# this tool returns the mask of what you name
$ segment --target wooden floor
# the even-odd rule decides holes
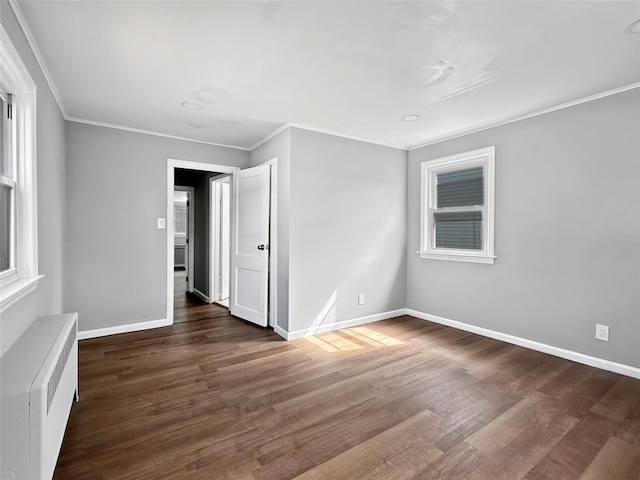
[[[56,480],[109,479],[255,479],[529,479],[640,480],[640,381],[410,317],[404,317],[285,343],[270,330],[258,328],[229,316],[218,316],[163,328],[80,341],[80,401],[74,405],[55,476]]]
[[[228,315],[228,310],[224,307],[214,304],[208,304],[195,294],[187,292],[186,274],[184,270],[176,270],[174,273],[174,323],[181,323],[196,320]]]

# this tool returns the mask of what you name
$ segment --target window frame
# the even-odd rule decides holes
[[[418,253],[421,258],[480,263],[493,264],[496,258],[494,254],[495,192],[495,145],[459,154],[421,162],[421,206],[420,229],[420,249]],[[435,246],[435,229],[434,214],[444,212],[467,212],[482,211],[482,250],[444,248]],[[479,166],[483,166],[484,198],[484,204],[455,207],[438,208],[436,203],[437,187],[435,183],[437,174],[468,169]]]
[[[0,174],[0,186],[8,187],[11,191],[10,196],[9,229],[9,267],[5,270],[0,272],[0,281],[11,278],[17,275],[16,258],[16,192],[17,188],[16,173],[16,154],[15,150],[16,142],[15,132],[13,119],[3,118],[8,115],[8,111],[12,106],[12,99],[13,95],[7,92],[2,78],[0,78],[0,98],[7,106],[7,112],[3,107],[1,113],[3,117],[2,128],[3,128],[2,165],[3,170]]]
[[[13,178],[15,182],[13,211],[14,239],[14,261],[15,271],[4,272],[0,279],[0,313],[29,293],[35,290],[42,276],[38,272],[37,197],[36,180],[36,105],[37,93],[35,84],[4,28],[0,26],[0,77],[2,90],[13,95],[12,112],[13,116],[14,166]]]

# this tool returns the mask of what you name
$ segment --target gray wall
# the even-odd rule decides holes
[[[408,308],[451,319],[636,367],[640,366],[640,89],[627,92],[409,152],[408,250]],[[420,162],[483,147],[496,145],[496,264],[486,265],[420,259],[415,253],[419,247]],[[594,340],[596,322],[611,326],[609,343]]]
[[[79,326],[82,331],[166,318],[166,296],[167,248],[166,231],[157,229],[157,218],[166,217],[166,182],[167,158],[171,158],[243,167],[249,164],[249,153],[244,151],[76,123],[67,122],[67,208],[68,220],[67,263],[65,271],[65,309],[79,312]]]
[[[256,166],[277,157],[277,236],[278,240],[277,291],[278,313],[276,320],[277,326],[286,331],[288,330],[289,304],[289,201],[290,179],[290,142],[291,136],[290,129],[286,129],[251,152],[251,166]]]
[[[406,304],[406,238],[407,164],[405,151],[299,129],[292,128],[290,165],[289,318],[288,331],[293,332],[332,323],[404,308]],[[366,295],[365,306],[356,305],[359,292]]]
[[[9,5],[3,1],[0,5],[0,19],[3,26],[37,86],[37,192],[38,228],[39,272],[46,276],[40,282],[36,291],[23,298],[0,315],[0,355],[4,353],[38,316],[62,313],[63,301],[63,284],[64,248],[66,224],[65,205],[65,122]]]

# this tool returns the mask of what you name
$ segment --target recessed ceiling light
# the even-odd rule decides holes
[[[640,20],[637,21],[631,24],[625,29],[625,33],[630,34],[636,34],[640,33]]]
[[[203,106],[197,103],[193,102],[187,102],[187,101],[182,103],[182,107],[189,110],[199,110],[203,109]]]
[[[420,119],[421,118],[420,115],[416,114],[410,114],[402,117],[401,118],[402,121],[407,122],[414,122]]]

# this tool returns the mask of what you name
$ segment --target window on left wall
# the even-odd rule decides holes
[[[0,102],[1,106],[0,127],[0,152],[2,156],[0,162],[0,279],[10,277],[16,274],[15,259],[15,216],[16,204],[15,200],[16,194],[15,156],[14,152],[15,142],[13,136],[14,131],[12,109],[13,94],[9,93],[0,88]]]
[[[0,121],[1,158],[0,163],[0,312],[35,289],[41,276],[38,272],[36,181],[36,86],[4,29],[0,27],[0,98],[2,119]]]

